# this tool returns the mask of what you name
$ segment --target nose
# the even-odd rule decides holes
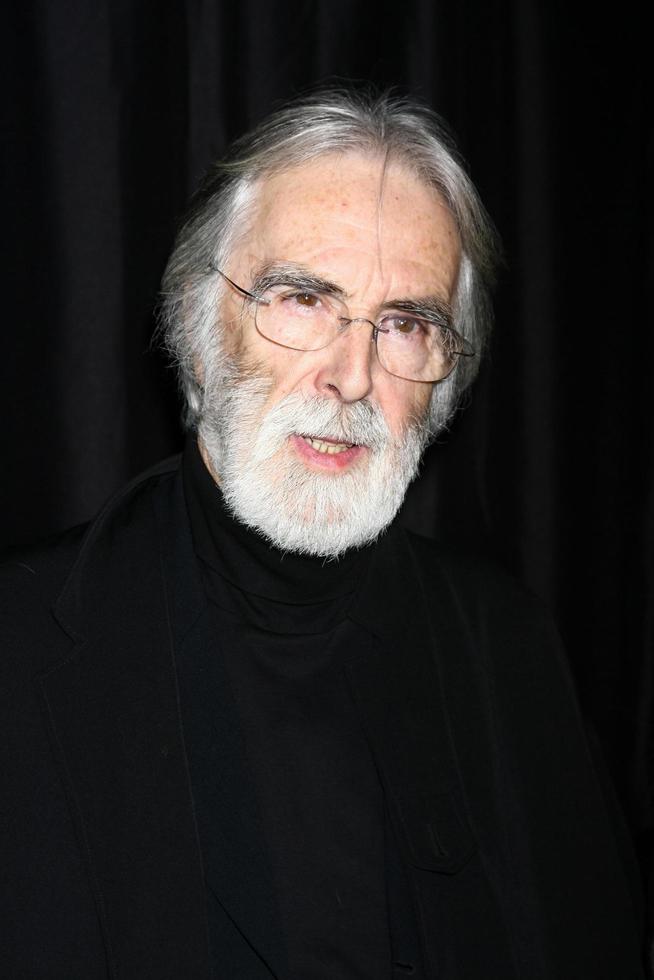
[[[350,320],[336,339],[319,353],[323,358],[316,380],[316,386],[321,393],[335,397],[346,403],[356,402],[369,395],[373,386],[373,363],[376,357],[373,335],[374,323],[362,317]]]

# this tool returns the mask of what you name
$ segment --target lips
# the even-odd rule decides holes
[[[308,436],[302,436],[302,439],[316,451],[323,454],[334,455],[347,451],[353,447],[353,443],[344,443],[329,439],[324,439]]]
[[[290,437],[290,442],[301,459],[311,468],[324,472],[344,472],[365,454],[367,450],[365,446],[354,443],[342,442],[335,438],[295,434]]]

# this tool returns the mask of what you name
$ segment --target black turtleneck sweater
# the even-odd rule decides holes
[[[385,874],[384,809],[382,790],[343,675],[343,665],[370,643],[370,636],[347,618],[348,608],[369,561],[370,548],[351,552],[336,562],[280,552],[229,514],[195,444],[190,442],[183,461],[184,487],[195,547],[210,607],[210,634],[205,633],[202,671],[181,654],[180,679],[192,778],[205,861],[211,861],[208,841],[216,822],[225,827],[224,800],[216,782],[242,807],[222,836],[245,853],[231,855],[231,873],[250,881],[235,883],[247,909],[243,888],[265,889],[252,866],[253,854],[262,856],[262,880],[268,876],[270,913],[280,930],[279,940],[257,948],[257,926],[238,925],[248,942],[278,978],[298,980],[382,980],[392,975]],[[235,772],[234,762],[225,763],[221,743],[237,739],[243,771]],[[214,928],[213,963],[216,976],[232,976],[225,969]],[[213,753],[201,742],[225,729]],[[204,730],[196,721],[203,717],[208,720]]]

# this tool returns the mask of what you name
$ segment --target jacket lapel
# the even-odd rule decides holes
[[[283,963],[282,931],[277,921],[272,882],[263,847],[265,836],[257,818],[257,802],[247,777],[247,759],[238,716],[231,702],[230,685],[220,650],[223,627],[212,604],[207,602],[186,512],[182,479],[177,479],[168,497],[159,494],[155,501],[161,535],[164,573],[171,619],[186,756],[192,785],[194,815],[201,847],[208,904],[210,943],[214,951],[213,962],[219,959],[226,975],[274,978],[273,964]]]
[[[496,881],[487,868],[498,865],[498,855],[483,851],[487,840],[474,815],[485,804],[483,724],[477,725],[478,707],[473,648],[447,581],[430,571],[435,589],[432,597],[424,595],[426,568],[421,568],[404,532],[396,528],[381,541],[351,617],[375,636],[373,653],[350,662],[347,673],[385,792],[393,830],[410,879],[428,973],[444,979],[465,976],[471,980],[481,980],[489,975],[516,976]]]
[[[86,856],[106,944],[111,977],[207,978],[209,974],[205,896],[199,847],[192,809],[189,779],[182,737],[169,615],[161,567],[160,534],[150,491],[128,490],[120,505],[100,515],[88,533],[85,543],[55,610],[56,617],[75,643],[67,659],[41,679],[46,708],[80,840]],[[174,483],[170,478],[160,493],[172,494]],[[183,614],[192,617],[194,611],[188,607]]]

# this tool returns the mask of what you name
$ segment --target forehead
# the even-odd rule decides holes
[[[330,154],[271,177],[262,182],[257,196],[252,231],[246,244],[248,265],[284,260],[312,266],[317,271],[340,277],[339,281],[357,287],[355,280],[376,278],[409,289],[436,289],[449,295],[456,276],[460,252],[459,236],[453,217],[438,192],[424,183],[406,167],[396,162],[384,163],[383,158],[352,154]]]

